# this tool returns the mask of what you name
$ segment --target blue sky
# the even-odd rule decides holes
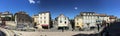
[[[60,14],[65,14],[63,15],[70,17],[68,18],[73,18],[81,12],[87,12],[85,11],[100,13],[111,15],[113,15],[119,17],[120,17],[119,12],[120,14],[120,3],[119,5],[120,0],[0,0],[0,12],[9,11],[12,13],[15,13],[19,11],[25,11],[26,12],[31,16],[38,13],[39,12],[46,11],[50,11],[52,19],[53,18],[54,19],[56,17]]]

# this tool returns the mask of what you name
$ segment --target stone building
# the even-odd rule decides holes
[[[14,14],[15,22],[17,25],[17,29],[21,29],[19,30],[23,29],[26,29],[32,27],[33,27],[32,20],[32,19],[27,13],[23,11],[20,11]]]

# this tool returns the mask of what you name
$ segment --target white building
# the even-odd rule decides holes
[[[49,28],[50,26],[50,13],[48,12],[43,12],[39,14],[39,20],[38,18],[39,22],[39,23],[42,27],[42,28],[46,27]]]
[[[81,12],[80,14],[83,20],[84,27],[88,27],[89,25],[89,27],[94,26],[96,26],[96,23],[97,17],[95,12]]]
[[[97,20],[101,21],[100,23],[102,23],[102,21],[104,21],[107,23],[111,22],[110,21],[109,16],[105,14],[97,14],[98,19]]]
[[[46,12],[41,12],[37,15],[33,16],[33,19],[36,24],[37,22],[37,26],[39,29],[43,29],[41,28],[46,29],[50,28],[50,21],[51,17],[50,16],[50,12],[48,11]]]
[[[16,27],[18,31],[19,30],[26,29],[33,28],[32,19],[27,13],[23,11],[18,11],[20,12],[16,12],[14,15],[15,22],[17,25]],[[14,22],[10,22],[13,23],[14,23]]]
[[[79,16],[82,18],[83,27],[89,27],[87,26],[92,27],[97,27],[97,24],[102,24],[104,20],[105,21],[107,22],[105,23],[109,23],[110,21],[109,16],[105,14],[98,14],[94,12],[81,12]]]
[[[65,16],[62,14],[61,14],[56,18],[55,18],[57,22],[56,24],[58,25],[58,28],[64,27],[68,28],[70,23],[69,18]]]

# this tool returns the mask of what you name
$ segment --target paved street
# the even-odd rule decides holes
[[[90,31],[79,31],[78,33],[77,31],[65,31],[65,32],[62,32],[62,31],[52,32],[52,31],[50,32],[50,30],[48,31],[46,30],[46,32],[45,31],[39,31],[39,32],[36,31],[36,32],[24,32],[24,31],[15,31],[16,33],[19,32],[18,35],[21,35],[21,36],[33,36],[36,35],[36,36],[119,36],[120,35],[120,22],[111,23],[111,25],[105,28],[104,28],[104,31],[100,32],[103,33],[103,35],[100,34],[100,33],[94,34],[95,33],[95,31],[92,31],[90,32]],[[0,32],[0,36],[5,36],[5,34],[3,32]],[[89,33],[93,33],[93,34],[89,34]],[[96,31],[97,32],[97,31]],[[87,33],[88,33],[88,34]]]
[[[14,31],[18,33],[19,32],[19,34],[22,34],[19,36],[96,36],[100,35],[95,33],[98,33],[97,29],[96,31],[94,30],[92,31],[67,31],[61,32],[63,31],[55,32],[56,31],[52,32],[48,31],[44,32],[46,31],[42,31],[36,32],[38,31],[34,32],[30,32],[20,31],[16,31]],[[102,32],[102,29],[101,30]]]
[[[91,30],[91,31],[68,31],[67,30],[63,32],[60,29],[59,31],[51,31],[51,30],[48,30],[49,31],[45,30],[45,31],[28,32],[28,31],[15,31],[14,29],[12,33],[12,30],[11,31],[10,30],[3,29],[4,32],[6,31],[6,33],[10,33],[8,35],[14,35],[14,33],[21,36],[98,36],[98,34],[95,34],[95,33],[98,33],[98,31],[97,30]],[[2,28],[1,28],[2,29]],[[13,34],[12,34],[13,33]]]
[[[17,31],[18,32],[22,35],[19,36],[46,36],[44,35],[49,36],[76,36],[78,34],[82,34],[80,33],[85,34],[92,34],[90,33],[94,34],[94,31],[87,31],[75,32],[71,31],[59,32],[29,32]]]

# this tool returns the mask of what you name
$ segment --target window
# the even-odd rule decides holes
[[[41,21],[40,21],[41,23],[43,22]]]
[[[91,13],[90,15],[92,15]]]
[[[86,15],[86,13],[83,14]]]
[[[66,18],[65,19],[66,21]]]
[[[79,20],[77,17],[77,22]]]
[[[66,25],[66,20],[65,23]]]
[[[59,22],[62,23],[62,21]]]
[[[108,22],[108,19],[107,20]]]
[[[46,13],[43,14],[46,15]]]
[[[99,15],[97,18],[99,19]]]
[[[46,19],[46,17],[43,18]]]
[[[44,15],[43,13],[42,15]]]
[[[79,25],[79,23],[76,24]]]
[[[43,22],[46,23],[46,21]]]
[[[40,15],[42,15],[41,13]]]
[[[87,13],[87,15],[90,15],[90,13]]]

